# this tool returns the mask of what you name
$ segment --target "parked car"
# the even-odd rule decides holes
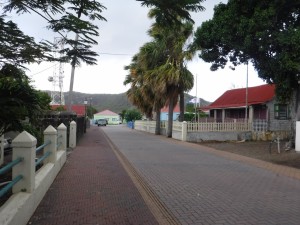
[[[108,123],[106,119],[98,119],[97,121],[97,125],[100,126],[106,126]]]
[[[12,139],[10,138],[5,138],[4,141],[4,152],[7,152],[11,150],[12,148]],[[0,147],[2,143],[2,140],[0,137]]]

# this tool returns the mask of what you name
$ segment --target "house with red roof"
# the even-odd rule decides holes
[[[167,121],[168,119],[168,115],[169,111],[168,113],[169,108],[168,106],[164,106],[161,110],[160,120],[163,121]],[[173,111],[173,119],[174,121],[177,120],[180,114],[180,108],[178,103],[174,108]]]
[[[209,117],[214,119],[215,122],[229,122],[235,120],[246,120],[254,124],[259,124],[259,127],[265,131],[268,130],[274,131],[285,130],[290,130],[291,128],[290,105],[277,102],[275,96],[275,85],[271,84],[262,85],[253,87],[243,88],[228,90],[211,104],[205,107],[201,107],[201,110],[209,110]]]
[[[109,125],[112,125],[121,124],[122,121],[121,120],[120,115],[107,109],[107,110],[102,111],[95,114],[94,115],[94,121],[97,121],[99,119],[105,119],[107,120]]]

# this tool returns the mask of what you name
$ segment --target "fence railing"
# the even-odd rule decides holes
[[[246,122],[203,122],[201,123],[187,123],[187,132],[221,132],[240,131],[251,131],[252,129],[252,123]]]
[[[229,131],[227,132],[234,131],[251,131],[253,128],[253,124],[249,122],[245,122],[244,120],[231,120],[228,122],[204,122],[204,119],[203,122],[187,122],[187,132],[224,132]],[[155,127],[155,121],[135,121],[135,128],[143,130],[147,130],[147,127]],[[173,130],[176,131],[182,131],[182,122],[174,121],[173,122]],[[165,121],[161,121],[161,128],[167,128],[169,122]]]
[[[56,159],[56,155],[57,151],[61,150],[66,151],[67,145],[67,130],[66,125],[62,124],[56,129],[50,125],[47,128],[44,132],[44,143],[40,146],[36,147],[37,140],[32,135],[25,131],[18,135],[12,142],[12,149],[13,161],[9,163],[5,166],[0,169],[0,175],[11,173],[12,179],[4,184],[0,185],[0,198],[6,194],[11,190],[13,194],[21,191],[30,193],[34,190],[35,180],[35,174],[37,166],[43,164],[51,163],[55,163]],[[76,136],[76,133],[71,134]],[[26,177],[26,179],[22,178]]]
[[[5,194],[9,192],[16,183],[22,179],[23,179],[23,176],[21,175],[19,175],[17,176],[9,182],[5,182],[3,185],[3,188],[1,188],[0,193],[0,198],[4,196]],[[0,176],[9,173],[12,169],[12,168],[20,163],[25,159],[21,157],[18,157],[18,158],[14,160],[2,168],[0,170]]]

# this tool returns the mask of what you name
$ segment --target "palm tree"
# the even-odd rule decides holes
[[[160,112],[161,108],[165,105],[165,98],[161,94],[157,92],[155,88],[155,84],[151,71],[158,66],[158,64],[162,62],[163,55],[159,54],[160,49],[156,42],[150,42],[145,44],[140,48],[140,52],[132,59],[131,65],[124,68],[130,70],[130,74],[125,77],[124,85],[131,83],[131,88],[127,91],[127,95],[130,101],[140,109],[146,114],[148,118],[152,118],[152,111],[156,111],[156,123],[155,134],[160,134]]]
[[[146,57],[144,61],[140,60],[149,67],[144,68],[144,75],[147,81],[145,84],[155,87],[155,94],[152,96],[164,96],[166,102],[169,106],[169,112],[167,137],[172,137],[173,117],[173,108],[177,103],[179,94],[193,87],[193,79],[190,72],[189,72],[184,64],[184,59],[187,55],[182,52],[184,44],[187,38],[183,23],[187,21],[193,23],[189,12],[197,12],[205,10],[200,4],[204,0],[179,0],[175,2],[168,0],[136,0],[143,2],[141,4],[152,8],[149,13],[149,17],[155,18],[156,22],[148,33],[154,38],[153,44],[156,44],[156,48],[152,49],[154,51],[149,51],[146,56],[149,56],[149,52],[151,53],[152,58]],[[165,101],[163,99],[154,97],[155,101],[157,101],[159,105]],[[182,32],[181,35],[178,35],[178,29]],[[152,57],[157,55],[161,57]],[[150,63],[154,61],[154,65]],[[156,107],[157,110],[160,107]],[[182,105],[184,106],[184,101]]]
[[[184,19],[184,21],[188,21],[194,23],[189,12],[198,12],[203,11],[206,9],[200,4],[205,0],[179,0],[175,1],[171,0],[136,0],[140,2],[142,6],[152,7],[153,9],[152,11],[156,21],[156,23],[160,24],[164,26],[170,26],[170,25],[175,23],[180,24]]]
[[[162,50],[162,49],[158,42],[154,41],[152,42],[147,43],[140,49],[139,60],[139,64],[144,68],[145,72],[145,83],[147,87],[150,87],[151,93],[147,93],[147,97],[150,102],[152,102],[153,106],[153,110],[155,111],[156,115],[156,123],[155,134],[160,134],[160,119],[161,109],[166,103],[166,98],[164,94],[160,92],[155,88],[157,84],[155,78],[157,74],[155,74],[155,68],[156,68],[163,63],[164,63],[167,57]]]
[[[164,62],[154,69],[151,74],[155,76],[156,84],[156,88],[159,93],[166,96],[169,107],[167,137],[172,137],[173,117],[173,110],[178,101],[178,95],[180,95],[181,121],[184,113],[184,91],[190,90],[193,86],[193,77],[191,73],[186,67],[185,60],[192,58],[192,52],[184,50],[187,40],[192,33],[193,27],[192,23],[173,24],[172,28],[161,26],[160,24],[154,23],[149,33],[155,40],[157,42],[161,49],[160,53],[166,56]]]

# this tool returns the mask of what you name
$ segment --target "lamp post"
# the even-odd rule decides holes
[[[88,102],[85,98],[84,102],[85,108],[85,118],[87,115],[87,106]]]

